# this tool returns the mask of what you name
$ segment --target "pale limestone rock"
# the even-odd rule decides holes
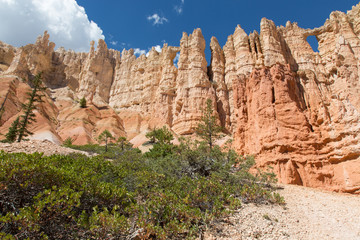
[[[0,41],[0,73],[6,71],[9,67],[16,53],[16,48],[12,46],[7,44]]]
[[[77,91],[79,94],[79,98],[84,96],[93,103],[98,106],[105,106],[109,102],[110,92],[114,76],[114,68],[117,61],[120,61],[120,54],[113,50],[109,50],[104,40],[100,39],[98,43],[96,51],[94,49],[94,42],[91,43],[91,48],[83,67],[80,73],[79,78],[79,87]]]
[[[30,44],[22,47],[17,50],[13,60],[11,64],[4,74],[15,75],[26,79],[39,73],[42,72],[43,77],[45,84],[53,84],[52,79],[48,78],[52,68],[52,55],[54,51],[55,44],[49,41],[49,35],[46,30],[43,36],[38,37],[35,44]]]
[[[230,129],[230,115],[229,96],[227,86],[225,82],[225,57],[224,53],[219,44],[217,39],[212,36],[210,45],[211,53],[211,63],[209,69],[209,73],[210,81],[215,85],[216,93],[217,112],[218,112],[220,121],[222,126],[227,129]]]
[[[205,47],[205,41],[200,29],[195,29],[193,33],[188,36],[185,32],[180,42],[180,58],[178,64],[178,74],[176,80],[176,97],[174,101],[173,112],[173,119],[172,128],[175,133],[180,134],[193,134],[202,114],[201,109],[205,107],[205,103],[207,99],[211,99],[215,106],[216,103],[215,98],[215,91],[207,75],[207,64],[204,53]]]
[[[138,145],[146,140],[145,135],[150,129],[166,125],[177,135],[193,134],[201,116],[201,109],[207,99],[212,99],[221,123],[234,138],[234,146],[240,153],[256,155],[257,167],[273,166],[281,182],[331,189],[336,191],[359,192],[360,186],[358,170],[360,158],[359,146],[360,122],[360,38],[360,3],[347,13],[333,12],[323,26],[313,29],[303,29],[296,23],[287,22],[286,26],[276,27],[273,22],[264,18],[260,24],[261,33],[253,32],[248,35],[238,25],[222,50],[215,37],[210,41],[211,61],[209,68],[204,53],[206,46],[201,30],[197,29],[190,35],[184,33],[179,47],[164,46],[159,54],[154,48],[146,55],[136,58],[133,50],[116,51],[108,49],[104,41],[100,40],[96,52],[93,43],[89,53],[77,53],[60,49],[54,51],[54,44],[49,42],[47,32],[34,43],[17,49],[0,42],[0,84],[2,84],[0,100],[4,101],[6,93],[11,97],[5,102],[6,110],[3,116],[1,132],[9,126],[20,110],[20,102],[24,101],[26,85],[18,79],[32,77],[40,71],[44,72],[44,81],[50,89],[46,104],[36,113],[45,126],[33,125],[36,130],[63,140],[67,137],[74,137],[78,143],[94,142],[98,133],[107,128],[117,136],[126,135]],[[314,52],[307,41],[308,36],[315,36],[319,42],[319,52]],[[81,110],[77,101],[83,96],[87,98],[89,107]],[[180,51],[178,69],[173,63],[175,56]]]
[[[264,65],[267,66],[272,66],[277,63],[281,63],[285,65],[286,61],[284,57],[284,52],[281,45],[282,36],[279,33],[273,21],[264,18],[261,20],[260,27],[260,37],[261,47],[264,58]]]

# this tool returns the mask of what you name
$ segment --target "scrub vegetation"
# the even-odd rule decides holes
[[[233,150],[209,144],[209,138],[205,137],[198,141],[182,138],[179,145],[172,144],[173,135],[169,129],[165,127],[149,132],[148,137],[153,146],[151,150],[143,154],[137,149],[132,148],[125,137],[104,146],[95,145],[75,146],[69,139],[66,145],[69,147],[99,154],[93,157],[76,154],[65,156],[59,155],[45,156],[41,153],[29,154],[21,153],[11,154],[0,152],[0,239],[125,239],[129,236],[136,236],[140,239],[192,239],[202,235],[210,223],[230,214],[242,204],[250,202],[263,203],[282,203],[283,199],[277,194],[273,192],[270,184],[274,179],[274,175],[263,172],[257,176],[250,174],[249,169],[255,163],[252,156],[238,156]]]

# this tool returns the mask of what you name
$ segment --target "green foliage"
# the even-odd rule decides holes
[[[26,104],[22,104],[22,108],[25,114],[21,115],[17,133],[18,133],[18,137],[17,141],[20,142],[25,137],[32,134],[28,129],[28,125],[32,124],[31,123],[36,121],[35,116],[36,115],[32,112],[36,109],[35,103],[42,102],[41,97],[43,96],[38,93],[44,91],[46,88],[42,86],[41,73],[39,73],[33,78],[35,79],[30,80],[30,84],[32,85],[32,91],[27,93],[28,97],[28,101]]]
[[[12,239],[125,239],[137,231],[139,239],[188,239],[198,237],[213,220],[229,215],[244,202],[268,203],[284,201],[279,194],[274,194],[267,184],[267,174],[260,172],[258,176],[250,175],[249,170],[254,163],[254,158],[239,156],[231,149],[224,150],[214,145],[210,156],[208,144],[183,138],[177,147],[170,143],[174,136],[165,128],[161,128],[154,136],[154,149],[143,155],[138,149],[124,148],[119,144],[109,143],[108,152],[104,152],[105,146],[94,145],[76,146],[72,145],[69,147],[99,154],[98,156],[90,158],[77,154],[66,156],[55,155],[47,157],[37,153],[29,155],[0,153],[0,237]],[[127,140],[123,138],[118,142]]]
[[[163,127],[159,129],[155,129],[147,133],[146,136],[150,141],[152,143],[166,144],[170,144],[173,139],[174,139],[173,135],[170,131],[166,126],[163,126]]]
[[[79,103],[81,108],[86,108],[87,102],[85,98],[86,97],[84,97],[80,99]]]
[[[216,117],[214,114],[214,109],[213,111],[214,106],[211,99],[206,100],[206,106],[203,110],[203,116],[202,114],[201,120],[196,129],[196,134],[206,142],[209,146],[210,151],[211,153],[215,140],[219,138],[222,130],[222,127],[218,125]]]
[[[124,151],[126,149],[132,148],[133,145],[125,138],[127,137],[119,137],[116,142],[118,143],[122,151]]]
[[[123,151],[121,148],[122,147],[117,144],[111,143],[109,143],[107,147],[107,151],[105,153],[105,150],[106,146],[101,146],[97,144],[77,145],[73,145],[69,146],[70,148],[87,152],[91,155],[98,154],[102,156],[107,159],[110,159],[115,160],[122,157],[122,156],[126,155],[127,151],[136,152],[141,152],[140,150],[136,148],[134,149],[129,146],[125,146]]]
[[[5,141],[11,143],[15,141],[17,137],[18,131],[19,122],[19,118],[18,116],[14,122],[13,122],[6,135],[4,136],[6,137]]]
[[[114,138],[111,133],[107,130],[104,130],[98,137],[99,142],[102,143],[100,142],[105,142],[105,152],[107,152],[108,144],[108,140],[114,139]]]
[[[41,154],[36,153],[31,155],[21,154],[7,154],[0,152],[0,184],[1,188],[0,197],[1,201],[0,216],[0,232],[14,236],[18,239],[41,239],[45,238],[56,239],[97,239],[102,234],[98,229],[113,224],[117,229],[107,229],[106,234],[115,238],[120,238],[126,233],[127,225],[122,219],[128,219],[124,216],[126,209],[134,203],[133,195],[124,188],[121,180],[123,174],[114,166],[100,157],[88,158],[81,155],[45,157]],[[120,217],[114,220],[114,215]],[[118,227],[120,220],[122,225]],[[98,220],[97,216],[102,216]]]
[[[71,137],[69,137],[64,140],[62,145],[66,147],[71,147],[74,141]]]
[[[147,133],[146,136],[149,140],[150,142],[154,144],[150,151],[146,153],[146,156],[151,158],[155,158],[164,157],[167,155],[172,154],[174,147],[172,143],[171,145],[171,141],[175,138],[174,137],[170,130],[165,126],[163,126],[163,127],[159,129],[155,129],[152,131]]]

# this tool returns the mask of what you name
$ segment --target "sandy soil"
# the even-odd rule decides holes
[[[285,198],[286,204],[282,206],[276,205],[264,205],[244,204],[234,215],[214,224],[204,236],[204,239],[211,240],[227,240],[253,239],[280,240],[284,239],[309,240],[330,240],[334,239],[349,240],[353,240],[360,239],[360,196],[347,194],[330,192],[322,190],[290,185],[280,185],[279,193]],[[41,141],[29,141],[11,144],[0,143],[0,149],[9,152],[44,152],[45,155],[58,154],[68,154],[74,152],[86,153],[59,146],[47,140]]]
[[[14,153],[17,152],[23,152],[27,153],[42,152],[46,155],[59,154],[66,155],[72,153],[80,153],[88,156],[90,155],[86,152],[76,150],[60,146],[50,141],[46,140],[31,140],[29,141],[23,141],[19,143],[16,142],[11,144],[7,143],[0,143],[0,151],[3,150],[6,152]]]
[[[246,204],[231,217],[222,222],[217,224],[205,235],[205,239],[279,239],[313,240],[332,239],[351,240],[360,239],[360,196],[330,192],[298,186],[290,185],[280,185],[284,189],[277,190],[285,199],[287,205],[281,206],[275,205],[263,205],[257,206],[253,204]]]

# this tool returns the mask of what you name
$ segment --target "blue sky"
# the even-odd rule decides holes
[[[131,48],[146,51],[152,46],[161,45],[166,42],[170,45],[178,46],[183,31],[190,33],[196,28],[201,28],[207,44],[207,60],[210,54],[208,49],[210,38],[216,36],[221,46],[225,44],[227,37],[234,32],[236,25],[240,24],[247,34],[255,30],[259,31],[260,19],[265,17],[274,21],[277,26],[286,24],[287,20],[298,23],[301,28],[312,28],[322,26],[333,10],[345,11],[350,10],[353,5],[357,4],[360,0],[304,0],[300,1],[278,0],[192,0],[108,0],[104,1],[88,0],[0,0],[0,40],[15,45],[34,42],[36,38],[30,32],[34,32],[35,36],[39,35],[45,30],[49,30],[52,41],[67,48],[83,51],[89,50],[89,39],[103,37],[110,48],[121,50]],[[15,31],[22,27],[28,32],[25,37]],[[77,45],[67,44],[75,39],[78,41]],[[25,20],[19,22],[19,11]],[[61,9],[61,14],[56,15]],[[29,40],[30,36],[34,40]],[[52,25],[47,24],[50,21]],[[18,8],[22,8],[20,12]]]
[[[228,35],[233,33],[238,23],[248,33],[259,29],[261,18],[265,17],[274,21],[277,26],[285,25],[287,21],[296,22],[303,28],[312,28],[322,26],[333,10],[346,11],[359,2],[358,0],[305,0],[301,1],[281,0],[209,0],[205,1],[199,0],[130,0],[117,1],[107,0],[105,5],[101,1],[78,0],[78,4],[85,7],[88,16],[100,26],[104,32],[105,38],[110,47],[121,50],[122,46],[147,50],[150,46],[161,45],[163,40],[172,45],[178,45],[183,32],[191,33],[196,28],[201,28],[208,46],[212,36],[217,37],[221,46],[225,45]],[[147,17],[157,14],[168,20],[155,25]],[[207,46],[206,54],[208,59],[210,54]],[[116,46],[112,45],[110,41],[117,42]]]

